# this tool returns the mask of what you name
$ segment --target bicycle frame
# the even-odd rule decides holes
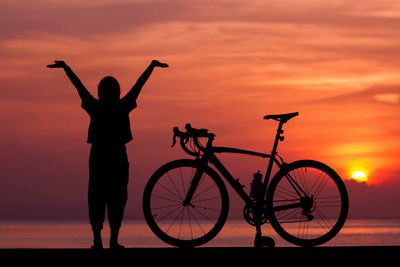
[[[234,153],[250,155],[265,158],[269,158],[269,161],[263,184],[264,185],[263,192],[264,199],[266,194],[266,193],[274,162],[281,170],[285,163],[281,158],[282,163],[276,158],[277,152],[276,152],[279,141],[283,141],[284,137],[282,136],[283,132],[282,127],[285,122],[280,121],[271,154],[267,154],[253,151],[226,147],[212,147],[213,137],[209,137],[208,141],[203,154],[199,159],[201,162],[201,166],[207,166],[209,162],[214,165],[219,172],[234,189],[247,205],[254,207],[256,205],[250,197],[243,189],[243,185],[239,183],[238,179],[234,178],[217,157],[214,153]],[[187,195],[184,201],[184,205],[190,205],[190,201],[203,173],[203,169],[200,167],[194,176]],[[300,206],[300,204],[292,204],[290,205],[284,205],[277,208],[279,209],[287,209]],[[201,147],[198,143],[196,139],[194,139],[196,146]]]
[[[269,158],[269,162],[268,167],[266,174],[264,178],[264,196],[267,189],[267,187],[270,177],[271,170],[274,162],[276,163],[279,168],[282,168],[282,164],[271,154],[267,154],[251,151],[226,147],[213,147],[213,153],[210,153],[209,160],[221,174],[226,180],[235,190],[245,203],[249,205],[253,205],[253,202],[249,196],[243,189],[244,185],[240,184],[238,180],[234,178],[231,174],[221,162],[214,153],[234,153],[250,155],[265,158]]]

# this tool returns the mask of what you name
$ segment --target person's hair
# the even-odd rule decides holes
[[[98,86],[98,96],[100,101],[109,102],[111,102],[119,100],[120,96],[120,86],[118,82],[114,77],[110,76],[105,76],[100,82]]]

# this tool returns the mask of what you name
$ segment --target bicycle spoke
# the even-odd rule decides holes
[[[177,196],[177,194],[173,192],[168,188],[164,185],[159,182],[156,184],[160,186],[166,191],[173,195],[177,197],[178,199],[183,200],[181,196],[178,194]]]
[[[190,213],[197,224],[198,226],[201,230],[203,234],[207,234],[206,233],[203,228],[199,222],[190,210],[189,209]],[[196,209],[195,211],[197,211]]]
[[[326,176],[326,173],[322,172],[321,171],[318,177],[314,179],[315,181],[312,186],[309,192],[312,192],[316,184],[319,184],[320,177],[323,175]],[[329,177],[328,178],[329,180]]]
[[[324,207],[324,208],[329,207],[340,207],[342,202],[340,196],[335,196],[337,197],[321,197],[316,200],[316,201],[318,204],[317,205],[319,208]]]
[[[192,201],[194,201],[199,197],[204,194],[208,192],[210,189],[218,187],[215,185],[217,184],[211,184],[210,186],[198,193],[196,192],[195,196],[193,196]]]
[[[306,173],[305,173],[307,170],[308,169],[304,168],[304,174],[303,172],[299,170],[301,176],[302,182],[303,180],[303,185],[308,195],[310,191],[309,192],[308,185],[308,181],[306,177]],[[301,169],[302,171],[302,168]]]
[[[206,201],[215,200],[219,199],[220,201],[221,197],[220,196],[216,196],[216,197],[203,198],[203,199],[192,201],[192,205],[193,204]]]
[[[186,191],[185,180],[183,177],[182,172],[180,167],[179,169],[180,175],[182,188],[184,193],[186,194],[187,190]],[[193,177],[193,171],[192,169],[192,173],[191,177]]]
[[[162,221],[170,215],[179,209],[181,209],[181,206],[180,206],[175,209],[166,214],[162,217],[157,220],[157,222],[161,222]],[[176,220],[177,217],[176,216],[174,220]],[[154,216],[157,217],[156,213]],[[179,215],[181,213],[178,213],[178,217]]]
[[[317,198],[319,194],[323,189],[326,185],[329,180],[329,176],[325,174],[325,175],[315,192],[314,195],[315,198]]]
[[[288,189],[283,187],[280,187],[276,189],[276,192],[280,194],[278,195],[276,195],[285,199],[285,197],[286,195],[291,198],[298,198],[298,197],[297,193],[292,191]]]
[[[180,193],[180,192],[175,184],[175,182],[173,182],[173,180],[169,174],[170,173],[167,173],[170,183],[171,183],[178,194],[180,199],[183,200],[183,198],[181,194]]]
[[[184,214],[185,208],[186,208],[185,206],[182,210],[182,211],[181,215],[182,214],[180,222],[178,234],[178,238],[180,238],[182,229]],[[170,227],[172,227],[173,224],[171,223]]]
[[[277,216],[281,222],[286,222],[284,223],[291,222],[297,221],[298,213],[299,213],[302,211],[298,209],[288,209],[283,212],[278,214]],[[296,218],[296,220],[293,219]]]
[[[302,222],[301,217],[300,215],[299,222],[298,237],[301,237],[303,239],[307,239],[308,235],[309,223],[309,221],[303,221]],[[302,223],[305,226],[301,227]],[[301,232],[301,236],[300,234]]]
[[[301,168],[294,170],[293,174],[295,181],[301,180],[297,183],[298,185],[301,184],[304,192],[306,192],[307,195],[309,191],[308,191],[307,187],[307,181],[305,177],[304,176],[303,172],[301,170],[303,169]]]
[[[215,214],[219,214],[221,211],[221,209],[218,209],[204,206],[196,205],[195,208],[200,208],[207,211],[211,211],[217,213]]]
[[[155,207],[152,208],[152,211],[157,210],[169,208],[174,207],[179,207],[181,206],[180,202],[179,204],[171,205],[167,205],[163,206]]]
[[[324,229],[331,229],[333,227],[329,220],[319,208],[318,209],[317,207],[316,212],[319,216],[319,220],[317,217],[317,220]],[[320,223],[321,221],[324,225],[324,226]]]
[[[182,203],[182,201],[180,201],[173,199],[161,196],[154,194],[151,196],[158,199],[166,200],[168,201],[177,203],[177,205]]]
[[[193,239],[193,234],[191,222],[190,215],[190,211],[189,207],[185,207],[187,208],[188,217],[189,227],[190,231],[191,239]]]

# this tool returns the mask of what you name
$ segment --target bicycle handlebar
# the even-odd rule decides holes
[[[185,126],[185,128],[189,134],[190,134],[196,137],[204,137],[211,138],[215,137],[215,135],[211,133],[208,133],[208,130],[203,128],[199,129],[194,128],[189,124],[191,123],[187,123]]]
[[[178,127],[174,127],[173,130],[174,134],[172,147],[176,144],[176,137],[180,137],[180,144],[183,150],[187,153],[193,156],[199,156],[200,152],[195,152],[189,149],[186,145],[188,142],[190,138],[192,138],[195,145],[200,151],[205,151],[205,147],[204,147],[199,143],[198,138],[202,137],[211,138],[213,139],[216,136],[212,133],[208,133],[208,130],[203,128],[199,129],[193,128],[188,122],[185,126],[186,132],[180,131]]]

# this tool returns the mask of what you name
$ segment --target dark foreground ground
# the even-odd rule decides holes
[[[0,261],[7,264],[1,266],[16,266],[15,264],[23,263],[27,266],[94,266],[98,265],[107,266],[219,266],[250,266],[256,264],[260,266],[289,266],[286,264],[295,264],[301,266],[347,266],[351,264],[374,266],[388,266],[397,265],[400,260],[400,246],[386,247],[317,247],[313,248],[291,247],[260,248],[246,247],[232,247],[210,248],[204,247],[191,249],[169,248],[127,248],[121,251],[112,251],[108,249],[98,252],[87,249],[0,249]]]

